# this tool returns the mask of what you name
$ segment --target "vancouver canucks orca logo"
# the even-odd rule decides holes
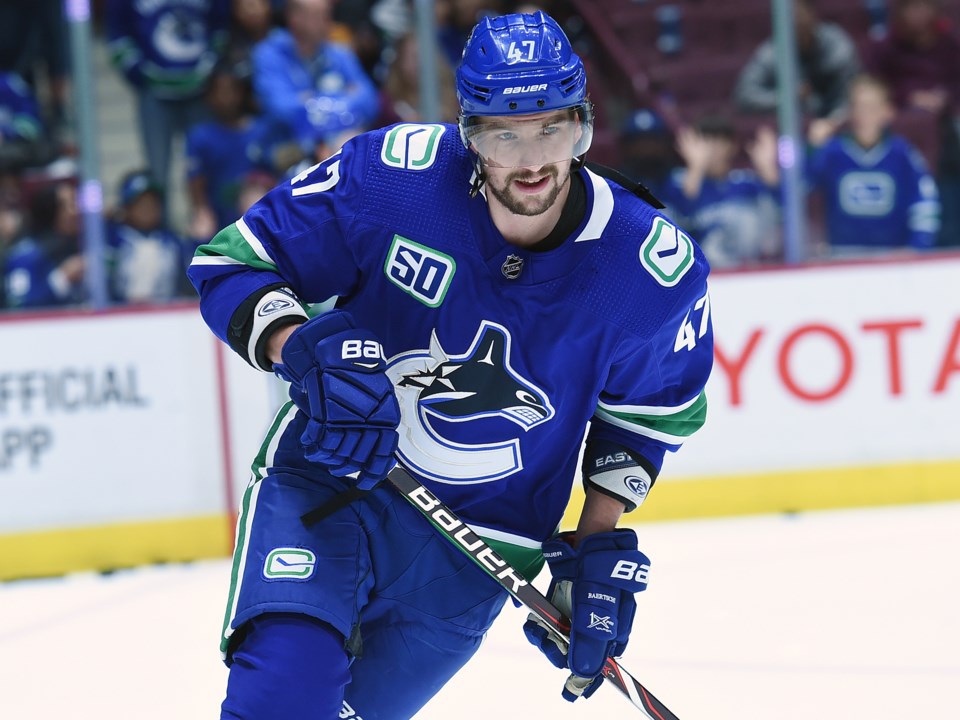
[[[460,355],[449,354],[441,347],[434,330],[429,349],[406,353],[392,360],[387,371],[395,385],[403,416],[399,454],[404,463],[419,473],[440,482],[459,484],[490,482],[509,476],[523,468],[518,434],[549,420],[555,412],[546,393],[514,370],[510,363],[511,337],[508,329],[489,321],[483,320],[468,350]],[[466,442],[479,437],[490,442]]]

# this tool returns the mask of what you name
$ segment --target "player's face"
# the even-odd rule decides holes
[[[487,191],[508,210],[514,215],[533,216],[540,215],[551,208],[569,180],[571,160],[558,163],[520,168],[498,168],[489,166],[485,168]]]
[[[575,149],[583,133],[577,113],[571,110],[560,110],[529,115],[481,117],[470,118],[464,126],[467,141],[487,167],[508,168],[535,167],[569,160],[578,154]]]
[[[472,145],[483,161],[488,191],[508,210],[515,215],[534,216],[542,214],[552,207],[569,180],[573,149],[582,132],[575,115],[562,111],[531,115],[484,118],[471,138]]]

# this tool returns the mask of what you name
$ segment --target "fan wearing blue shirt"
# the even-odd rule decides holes
[[[0,72],[0,172],[17,172],[26,167],[42,165],[52,160],[57,150],[56,144],[50,142],[41,119],[39,106],[32,90],[19,74],[12,72]]]
[[[857,78],[851,86],[849,106],[849,129],[827,141],[813,152],[808,163],[807,176],[811,189],[821,192],[824,198],[829,254],[836,256],[885,253],[897,248],[927,249],[933,246],[940,224],[940,204],[936,184],[919,152],[904,138],[888,132],[895,113],[887,88],[880,80],[865,75]]]
[[[30,201],[30,219],[28,231],[12,245],[3,260],[2,269],[5,303],[8,308],[23,309],[60,306],[80,303],[85,299],[84,286],[85,260],[80,248],[80,218],[77,209],[76,189],[70,181],[63,181],[47,185],[39,189]]]
[[[261,155],[269,155],[270,127],[268,121],[253,114],[251,92],[248,80],[234,67],[222,65],[212,75],[206,90],[206,101],[214,119],[194,125],[188,132],[186,142],[187,173],[191,211],[190,236],[207,241],[221,228],[233,222],[239,217],[238,198],[242,181],[261,161]]]
[[[195,247],[188,247],[182,239],[164,225],[162,189],[147,171],[137,170],[129,173],[121,180],[120,193],[121,208],[115,221],[110,225],[107,238],[109,282],[113,300],[125,303],[150,303],[167,302],[182,294],[184,273],[188,257]]]
[[[205,117],[205,108],[201,98],[205,84],[219,58],[227,40],[230,15],[230,0],[108,0],[105,9],[105,23],[112,63],[130,84],[136,93],[140,134],[148,167],[154,178],[166,189],[168,183],[173,137],[184,135],[189,127]]]
[[[276,29],[253,49],[253,81],[255,93],[262,110],[270,119],[286,127],[295,137],[306,155],[314,155],[314,145],[325,144],[333,151],[347,137],[365,129],[372,123],[378,112],[378,98],[376,89],[351,48],[328,41],[331,19],[331,4],[329,0],[288,0],[285,13],[288,29]]]
[[[754,141],[746,147],[754,169],[734,168],[734,161],[739,149],[732,121],[723,115],[704,115],[693,127],[682,128],[677,134],[677,150],[687,166],[674,172],[662,188],[660,197],[672,212],[676,220],[685,225],[698,240],[712,267],[725,268],[752,264],[775,258],[780,250],[776,226],[778,213],[777,196],[778,175],[775,136],[770,128],[759,128]]]

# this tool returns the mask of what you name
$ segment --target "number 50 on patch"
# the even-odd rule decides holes
[[[452,257],[422,245],[399,235],[395,235],[384,265],[384,271],[388,279],[398,287],[429,307],[437,307],[441,304],[450,285],[456,269],[456,264]]]

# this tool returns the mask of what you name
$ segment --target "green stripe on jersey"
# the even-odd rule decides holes
[[[613,410],[610,405],[596,409],[596,416],[613,424],[636,433],[675,444],[680,443],[701,428],[706,419],[707,403],[706,394],[702,391],[693,403],[674,412],[664,412],[652,414],[624,412]]]
[[[540,548],[531,548],[517,545],[481,536],[485,541],[489,545],[505,560],[523,576],[528,582],[532,582],[540,572],[545,562]]]
[[[202,245],[196,250],[195,257],[199,258],[204,257],[214,258],[219,257],[229,258],[235,261],[256,269],[272,271],[276,270],[276,265],[260,257],[254,248],[241,232],[237,223],[233,223],[220,231],[209,243]]]
[[[125,70],[139,61],[142,57],[142,53],[131,38],[121,38],[109,44],[109,50],[111,62],[121,69]]]

